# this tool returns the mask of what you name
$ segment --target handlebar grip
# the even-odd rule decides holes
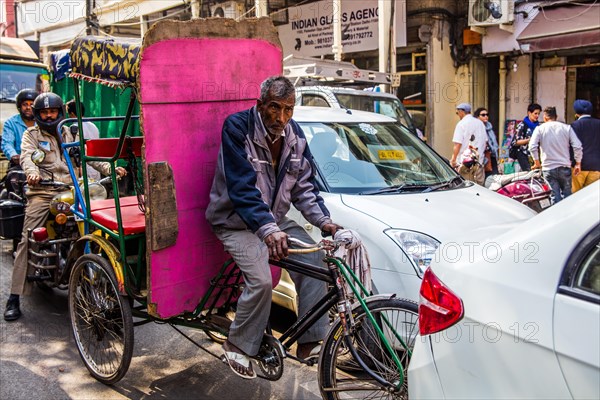
[[[312,248],[306,248],[300,249],[292,248],[288,248],[288,253],[291,254],[307,254],[316,252],[320,250],[320,248],[316,247]]]
[[[40,180],[38,183],[38,185],[43,186],[48,186],[56,188],[69,188],[69,185],[61,182],[45,180]]]

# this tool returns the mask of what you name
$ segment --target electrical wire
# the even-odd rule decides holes
[[[588,5],[589,5],[586,9],[582,11],[578,14],[567,18],[553,19],[548,18],[545,12],[544,6],[540,6],[543,16],[545,20],[553,22],[564,21],[568,21],[577,18],[590,11],[592,7],[596,7],[600,6],[597,4],[598,0],[594,0],[592,4],[587,3],[583,3],[573,2],[563,3],[563,5],[569,5],[573,4],[581,6]],[[560,4],[562,4],[557,2],[549,5],[553,5]]]
[[[108,25],[111,26],[121,27],[132,26],[140,25],[143,23],[153,23],[164,19],[168,19],[172,18],[172,17],[189,11],[189,9],[188,8],[184,8],[166,16],[160,17],[154,19],[141,22],[141,21],[134,22],[128,23],[115,23]]]

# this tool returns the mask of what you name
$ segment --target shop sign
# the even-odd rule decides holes
[[[288,23],[278,27],[280,39],[282,43],[284,55],[318,56],[332,53],[333,37],[333,19],[334,7],[331,0],[324,0],[288,9]],[[378,0],[343,0],[341,6],[342,44],[344,53],[373,50],[379,48],[378,37],[378,21],[379,17]],[[405,0],[396,0],[396,47],[406,46],[406,7]]]

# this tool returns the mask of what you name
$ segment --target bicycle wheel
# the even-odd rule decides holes
[[[100,256],[92,254],[87,254],[78,259],[70,275],[69,290],[69,308],[73,333],[82,360],[93,377],[101,382],[109,385],[118,382],[128,370],[133,352],[133,323],[131,307],[126,297],[119,294],[117,283],[112,267],[108,261]]]
[[[392,331],[393,329],[411,351],[418,333],[418,305],[413,301],[392,298],[367,300],[367,305],[384,334],[402,364],[404,380],[400,390],[391,392],[383,388],[363,370],[351,354],[344,340],[343,328],[339,319],[335,321],[325,340],[319,361],[319,385],[323,399],[408,399],[406,371],[410,360],[409,354]],[[388,382],[400,383],[400,372],[369,319],[364,310],[359,306],[352,311],[356,324],[351,337],[352,343],[358,354],[368,367]]]

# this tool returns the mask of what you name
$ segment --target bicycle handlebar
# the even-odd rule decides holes
[[[307,243],[300,240],[292,237],[288,237],[288,244],[299,247],[301,248],[289,248],[287,253],[294,254],[304,254],[316,252],[322,250],[334,250],[341,246],[345,245],[348,242],[345,240],[330,240],[324,239],[316,243]]]
[[[315,252],[319,251],[323,248],[320,242],[316,244],[312,243],[307,243],[295,238],[288,237],[288,244],[296,246],[301,248],[289,248],[287,253],[294,254],[306,254]]]

